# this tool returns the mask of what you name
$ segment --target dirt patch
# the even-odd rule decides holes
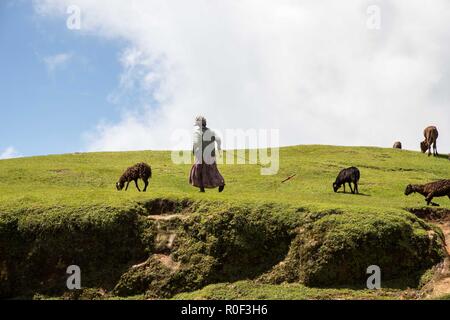
[[[157,254],[155,254],[155,258],[162,263],[162,264],[173,272],[175,272],[179,270],[180,269],[181,263],[173,260],[171,255]]]
[[[445,239],[446,249],[448,254],[450,255],[450,219],[446,219],[448,220],[441,223],[436,223],[436,224],[442,231],[444,235]]]
[[[143,209],[145,214],[152,216],[168,214],[183,213],[187,213],[191,211],[191,207],[192,203],[187,200],[181,200],[177,201],[168,199],[164,199],[156,199],[149,201],[143,202],[139,202],[138,205]]]
[[[437,265],[434,269],[434,273],[433,277],[422,289],[422,295],[426,298],[432,299],[440,297],[444,295],[450,294],[450,210],[441,208],[422,208],[418,209],[410,209],[408,210],[420,218],[439,228],[442,232],[444,237],[444,243],[447,254],[443,262]]]
[[[412,208],[407,210],[414,214],[418,217],[430,223],[439,228],[442,232],[444,237],[445,247],[448,254],[450,255],[450,210],[448,209],[426,207],[428,208]]]
[[[171,255],[161,254],[154,254],[154,255],[145,261],[141,263],[132,266],[131,269],[135,269],[144,268],[148,267],[151,263],[152,259],[154,259],[158,261],[164,266],[171,270],[173,272],[175,272],[179,270],[181,266],[181,262],[174,261]]]
[[[149,215],[148,218],[152,220],[159,221],[165,221],[177,219],[181,219],[186,218],[186,215],[181,214],[165,213],[166,214],[156,215]]]
[[[174,244],[179,232],[178,229],[180,227],[181,219],[183,215],[177,214],[167,214],[163,215],[152,215],[147,217],[155,222],[156,230],[154,249],[154,253],[161,253],[170,254],[174,246]]]
[[[448,256],[443,260],[444,261],[436,266],[433,271],[433,276],[431,280],[421,289],[421,297],[428,299],[433,299],[441,297],[450,294],[450,260]]]
[[[72,171],[69,169],[55,169],[54,170],[50,170],[48,171],[55,174],[59,174],[61,175],[70,173]]]
[[[441,208],[425,207],[423,208],[407,208],[407,210],[415,215],[420,218],[430,222],[440,222],[445,221],[450,222],[450,209]]]

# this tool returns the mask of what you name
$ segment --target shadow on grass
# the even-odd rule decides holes
[[[438,158],[442,159],[449,160],[450,154],[438,154],[437,156],[433,156],[433,155],[432,153],[429,157],[427,153],[423,155],[425,156],[423,157],[430,158]]]
[[[367,196],[367,197],[371,196],[371,195],[363,193],[357,193],[353,194],[350,192],[339,191],[336,193],[341,194],[343,194],[357,196]]]
[[[450,154],[439,154],[437,157],[442,159],[449,160],[450,160]]]

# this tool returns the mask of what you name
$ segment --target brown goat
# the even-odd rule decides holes
[[[431,154],[431,148],[433,145],[433,156],[438,156],[437,147],[438,129],[434,126],[429,126],[424,130],[424,134],[425,140],[420,143],[422,153],[425,153],[428,149],[428,156],[432,155]]]
[[[437,204],[431,202],[434,197],[441,197],[448,196],[450,199],[450,180],[440,180],[435,182],[434,182],[423,185],[408,185],[405,191],[405,195],[409,195],[416,192],[422,194],[425,198],[427,205],[440,206]]]
[[[402,149],[402,143],[398,141],[394,143],[393,148],[396,149]]]
[[[151,167],[145,163],[138,163],[131,167],[127,168],[116,184],[116,187],[119,191],[123,189],[126,183],[125,191],[127,191],[130,181],[134,181],[137,188],[139,192],[141,191],[138,185],[138,178],[142,179],[145,183],[144,192],[146,191],[149,183],[148,180],[152,175]]]

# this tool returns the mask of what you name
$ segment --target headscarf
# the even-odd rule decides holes
[[[205,118],[202,116],[197,116],[195,120],[195,124],[199,126],[200,127],[206,127],[207,121],[206,123],[206,118]]]

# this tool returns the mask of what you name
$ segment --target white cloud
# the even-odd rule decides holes
[[[14,158],[21,157],[21,154],[13,147],[9,147],[2,151],[0,151],[0,160],[3,159],[9,159]]]
[[[450,21],[443,16],[450,8],[448,0],[435,0],[431,6],[419,0],[340,1],[246,0],[235,1],[177,0],[142,1],[36,0],[35,5],[44,16],[55,15],[66,17],[65,10],[69,4],[79,5],[82,16],[82,31],[110,39],[126,39],[129,44],[120,57],[123,68],[119,90],[111,96],[115,102],[128,106],[120,122],[102,123],[87,135],[88,150],[165,149],[175,146],[170,138],[173,130],[183,128],[190,129],[196,114],[204,114],[212,127],[223,130],[227,128],[280,128],[281,144],[319,143],[324,144],[391,146],[398,139],[408,148],[417,149],[425,125],[436,124],[441,132],[440,149],[450,149],[450,118],[448,114],[450,71],[448,60],[450,52]],[[366,27],[368,6],[374,4],[381,8],[381,30],[370,30]],[[130,108],[128,99],[137,95],[139,99],[130,99],[135,107]]]
[[[43,60],[49,72],[52,72],[59,68],[63,67],[64,66],[71,60],[72,56],[72,54],[68,53],[60,53],[58,54],[57,54],[45,57]]]

